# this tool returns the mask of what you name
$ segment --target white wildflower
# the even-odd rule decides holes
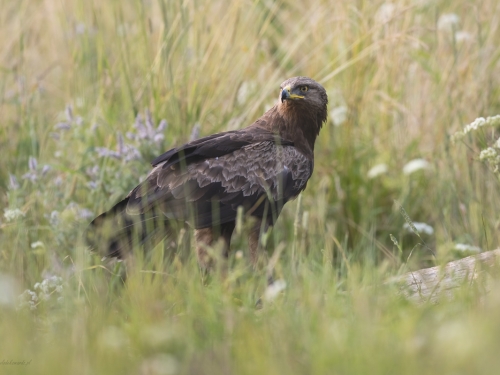
[[[492,147],[488,147],[488,148],[481,151],[480,154],[479,159],[482,161],[490,160],[492,159],[496,159],[498,155],[497,151],[493,148]]]
[[[276,280],[275,280],[272,284],[267,287],[264,293],[264,300],[269,301],[271,301],[275,299],[279,294],[281,292],[286,289],[287,284],[284,280],[280,279]]]
[[[491,116],[486,118],[480,117],[476,119],[471,123],[465,126],[462,131],[457,131],[451,138],[452,142],[456,143],[455,142],[461,139],[468,133],[476,130],[482,127],[494,127],[500,125],[500,115]]]
[[[413,225],[416,230],[419,234],[423,234],[432,235],[434,234],[434,230],[433,227],[425,223],[421,222],[413,222]],[[413,230],[409,224],[405,223],[402,227],[409,232],[413,232]]]
[[[389,2],[386,2],[379,7],[375,14],[374,18],[376,22],[381,24],[386,23],[392,19],[394,15],[396,8],[394,4]]]
[[[345,98],[340,89],[332,89],[328,91],[329,104],[330,102],[329,108],[332,108],[329,112],[329,117],[335,126],[339,126],[343,124],[347,120],[349,111],[346,102]]]
[[[414,159],[408,162],[403,168],[403,172],[405,175],[409,175],[417,171],[422,170],[429,169],[431,168],[431,164],[427,161],[425,159],[417,158],[419,159]]]
[[[36,293],[28,289],[27,288],[18,298],[18,307],[16,308],[21,309],[26,307],[31,310],[35,310],[39,301],[39,299]]]
[[[455,30],[460,20],[459,16],[453,13],[446,13],[448,14],[443,14],[439,17],[437,25],[438,30],[445,31],[451,31]]]
[[[40,282],[35,283],[34,288],[35,290],[39,290],[44,293],[48,293],[48,284],[45,279],[40,283]]]
[[[476,130],[483,126],[487,125],[486,119],[484,117],[480,117],[478,118],[477,118],[471,123],[465,126],[465,127],[463,131],[465,135],[466,134],[471,131],[474,130]]]
[[[9,222],[13,221],[25,216],[25,213],[23,212],[19,209],[5,209],[4,212],[4,218]]]
[[[39,301],[38,295],[34,292],[30,290],[25,290],[25,292],[24,293],[28,295],[30,300],[36,303],[37,302]]]
[[[389,169],[387,165],[388,164],[382,163],[374,166],[368,171],[367,176],[370,179],[372,179],[388,172]]]
[[[498,172],[498,169],[500,165],[500,156],[497,151],[493,147],[489,147],[481,151],[479,157],[480,161],[486,162],[492,167],[494,172]]]
[[[52,295],[56,294],[54,298],[61,294],[63,289],[63,281],[61,277],[55,276],[51,276],[44,279],[41,283],[37,282],[34,286],[34,290],[38,292],[38,300],[43,301],[49,301]]]
[[[454,249],[461,252],[466,252],[479,253],[482,251],[479,247],[467,244],[457,243],[459,244],[455,244]]]
[[[465,126],[464,131],[462,131],[466,134],[471,131],[479,129],[480,127],[489,126],[496,126],[500,125],[500,115],[494,115],[496,116],[491,116],[486,118],[482,117],[476,119],[471,123]]]
[[[40,241],[36,241],[36,242],[31,243],[31,245],[30,245],[32,249],[42,248],[46,248],[45,247],[44,243]]]
[[[470,41],[473,39],[472,34],[468,33],[470,32],[463,31],[459,31],[455,33],[455,41],[458,43],[462,43]]]
[[[334,108],[330,111],[329,116],[333,122],[335,126],[339,126],[343,124],[347,119],[348,110],[347,106],[343,105],[341,105]]]

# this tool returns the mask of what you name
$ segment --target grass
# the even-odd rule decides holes
[[[498,367],[500,297],[495,277],[486,279],[490,292],[464,285],[453,300],[416,305],[401,298],[396,287],[383,282],[395,274],[455,259],[457,243],[488,250],[498,247],[498,176],[479,160],[479,152],[499,136],[495,126],[469,134],[454,146],[449,137],[477,117],[499,114],[499,7],[496,1],[366,1],[346,2],[314,0],[307,3],[276,1],[84,1],[1,1],[0,28],[0,150],[0,337],[0,373],[75,374],[241,374],[270,373],[305,374],[352,374],[493,373]],[[175,254],[167,254],[161,245],[150,255],[129,259],[127,284],[121,284],[117,275],[123,265],[103,262],[87,253],[80,236],[88,221],[130,190],[148,171],[148,162],[159,153],[188,140],[193,132],[201,135],[246,126],[276,101],[280,82],[293,75],[309,75],[323,84],[330,95],[330,119],[317,140],[314,174],[300,200],[288,204],[268,241],[269,256],[281,251],[275,270],[277,277],[286,281],[287,288],[259,311],[254,304],[265,291],[265,270],[249,270],[243,233],[236,234],[227,277],[216,274],[203,283],[190,243],[191,233],[183,233],[183,243]],[[430,225],[434,233],[417,235],[403,227],[408,221]],[[407,174],[402,169],[417,158],[422,168]],[[25,289],[34,292],[39,299],[34,304]],[[27,361],[25,366],[6,363],[10,361]],[[368,173],[378,165],[378,176]]]

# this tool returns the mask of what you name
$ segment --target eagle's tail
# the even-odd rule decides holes
[[[147,249],[150,249],[157,245],[163,239],[171,235],[172,231],[168,221],[164,215],[153,208],[147,212],[136,215],[129,215],[126,210],[129,198],[128,197],[118,203],[108,211],[95,218],[90,224],[86,232],[86,241],[93,251],[105,256],[122,258],[132,251],[134,247],[143,246]]]

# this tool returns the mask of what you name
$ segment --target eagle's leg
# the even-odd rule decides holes
[[[221,244],[222,256],[228,259],[231,237],[235,227],[235,222],[228,222],[230,223],[225,223],[220,226],[219,230],[215,230],[212,228],[206,228],[195,230],[196,250],[199,264],[202,269],[206,271],[214,268],[215,264],[214,259],[209,252],[212,247],[217,245],[219,241]]]
[[[252,227],[249,233],[248,239],[250,255],[250,259],[254,269],[258,267],[259,255],[265,251],[262,245],[261,236],[273,228],[267,223],[262,226],[262,220],[258,220]],[[268,269],[267,276],[266,274],[268,286],[274,283],[273,271]]]
[[[261,247],[260,243],[261,221],[259,220],[251,229],[248,236],[249,252],[250,260],[254,268],[257,266],[258,257],[260,252]]]

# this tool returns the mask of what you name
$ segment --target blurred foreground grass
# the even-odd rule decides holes
[[[499,114],[499,3],[490,0],[363,2],[204,1],[3,1],[0,17],[0,150],[0,208],[0,361],[32,360],[28,366],[0,365],[0,373],[164,374],[347,373],[492,373],[498,367],[500,294],[465,287],[453,301],[417,306],[402,300],[392,286],[377,287],[391,274],[453,259],[461,250],[477,251],[495,248],[499,240],[498,177],[477,161],[478,151],[495,139],[495,127],[464,137],[467,146],[450,144],[449,136],[479,116]],[[88,221],[130,190],[148,171],[148,163],[155,155],[195,136],[246,126],[276,101],[280,82],[293,75],[307,75],[323,83],[330,96],[330,120],[318,139],[314,175],[300,202],[287,205],[269,241],[269,251],[283,251],[275,273],[288,284],[284,292],[258,312],[253,306],[265,288],[264,272],[251,273],[244,259],[232,256],[230,276],[224,281],[216,275],[204,286],[189,252],[189,233],[184,234],[187,245],[175,255],[163,256],[162,248],[129,266],[130,275],[125,287],[117,283],[113,266],[91,259],[78,236]],[[401,208],[420,229],[421,239],[407,229]],[[245,250],[245,242],[237,237],[233,251]]]

